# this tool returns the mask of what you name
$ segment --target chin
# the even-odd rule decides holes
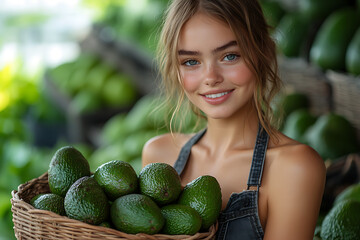
[[[244,115],[248,115],[249,111],[251,111],[248,107],[247,105],[241,105],[236,108],[230,107],[227,108],[225,107],[221,109],[205,109],[208,111],[202,111],[206,113],[207,118],[218,119],[227,119],[237,117],[243,117]]]
[[[206,113],[207,118],[218,119],[226,119],[231,117],[235,114],[232,112],[233,113],[223,111],[222,112],[218,112],[214,113],[215,112],[210,112]]]

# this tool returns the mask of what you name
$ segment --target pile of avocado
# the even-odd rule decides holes
[[[145,166],[138,175],[129,163],[118,160],[112,160],[98,167],[92,175],[88,162],[82,154],[75,148],[68,145],[57,150],[51,160],[48,171],[48,183],[51,192],[38,194],[29,201],[36,208],[51,211],[60,215],[94,225],[109,227],[130,234],[135,234],[139,233],[152,234],[160,233],[172,235],[193,235],[198,232],[208,231],[210,226],[215,224],[220,213],[222,202],[222,198],[220,186],[216,178],[208,175],[201,176],[189,183],[185,187],[181,186],[180,177],[173,167],[165,163],[152,163]]]
[[[360,151],[360,146],[354,126],[349,122],[347,118],[339,114],[332,112],[325,113],[321,115],[316,115],[311,112],[309,99],[305,94],[297,92],[292,92],[279,95],[274,108],[275,114],[283,118],[283,122],[280,128],[281,132],[293,139],[310,146],[315,149],[324,160],[334,160],[348,154],[355,153]],[[281,109],[282,113],[279,112]]]
[[[83,114],[93,113],[102,109],[109,109],[124,108],[132,106],[140,95],[130,76],[125,73],[120,71],[102,60],[99,56],[90,53],[82,52],[77,58],[71,61],[63,63],[53,68],[48,70],[48,78],[55,86],[65,98],[69,100],[69,105],[76,113]]]
[[[331,69],[331,70],[347,72],[356,76],[360,74],[360,0],[305,0],[297,1],[297,5],[290,8],[284,5],[281,0],[261,0],[262,6],[267,22],[272,28],[271,30],[279,51],[283,55],[287,57],[300,57],[304,58],[312,64],[324,70]]]
[[[348,186],[336,197],[332,207],[328,213],[320,220],[315,232],[314,240],[322,239],[323,240],[341,239],[354,240],[360,239],[360,232],[359,228],[360,220],[360,183],[355,183]]]

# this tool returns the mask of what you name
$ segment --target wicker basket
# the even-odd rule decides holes
[[[357,130],[358,136],[359,141],[360,139],[360,103],[359,99],[360,93],[360,76],[356,77],[351,75],[337,72],[329,70],[326,74],[331,83],[333,91],[333,103],[334,111],[339,114],[347,118],[353,125]]]
[[[17,192],[16,190],[12,191],[12,199],[11,199],[15,237],[18,239],[72,239],[76,240],[83,239],[106,239],[110,240],[115,239],[147,239],[152,240],[175,239],[214,239],[217,228],[217,223],[210,227],[209,232],[201,233],[197,233],[191,236],[187,235],[173,235],[157,234],[153,235],[141,234],[127,234],[110,228],[95,226],[88,224],[62,216],[56,214],[52,212],[36,209],[29,204],[30,200],[39,193],[46,193],[50,192],[48,184],[48,176],[46,172],[43,175],[19,186]]]
[[[279,73],[282,79],[287,90],[296,92],[303,93],[309,98],[310,104],[310,109],[313,114],[320,115],[328,112],[332,109],[331,102],[331,86],[328,80],[323,72],[319,69],[311,65],[301,58],[287,58],[279,56],[278,59],[279,69]]]

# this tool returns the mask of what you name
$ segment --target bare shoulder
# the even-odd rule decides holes
[[[290,145],[281,147],[281,150],[279,150],[278,157],[276,160],[280,166],[286,167],[287,171],[294,171],[294,174],[300,174],[305,176],[303,177],[309,177],[313,174],[313,177],[319,176],[317,177],[321,178],[325,177],[326,169],[323,159],[320,156],[314,149],[307,145],[299,143],[295,143]]]
[[[150,163],[159,162],[169,163],[167,164],[173,165],[176,160],[181,148],[192,135],[180,134],[177,133],[173,134],[167,133],[154,137],[147,141],[143,148],[142,155],[142,165],[144,166]]]
[[[298,142],[283,135],[280,139],[279,143],[273,146],[272,150],[274,153],[273,163],[272,163],[277,170],[282,171],[286,168],[286,171],[294,171],[297,173],[301,173],[305,175],[314,174],[318,175],[320,177],[324,177],[326,170],[325,165],[323,160],[320,156],[314,149],[307,145]]]
[[[269,171],[270,179],[269,183],[271,188],[280,188],[297,189],[299,194],[311,191],[311,188],[315,192],[321,194],[325,185],[326,173],[326,167],[324,161],[316,151],[308,145],[300,143],[286,137],[282,143],[272,149],[271,162],[268,171]],[[290,190],[291,193],[294,190]]]
[[[269,165],[267,171],[268,175],[267,196],[267,200],[269,211],[267,218],[266,230],[264,239],[312,239],[320,207],[325,184],[326,170],[324,162],[317,152],[309,146],[300,143],[288,138],[283,138],[282,143],[269,148]]]

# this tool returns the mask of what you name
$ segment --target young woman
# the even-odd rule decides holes
[[[201,175],[212,175],[219,181],[222,191],[223,208],[218,220],[217,239],[260,239],[281,240],[312,239],[320,207],[325,181],[325,167],[323,161],[313,149],[289,138],[277,131],[272,125],[270,101],[281,85],[277,72],[275,45],[269,35],[260,5],[256,0],[174,0],[167,11],[160,41],[159,65],[164,85],[169,95],[178,97],[178,107],[184,102],[189,101],[193,110],[200,115],[205,116],[207,121],[206,129],[194,134],[185,134],[177,133],[161,135],[148,141],[143,150],[143,166],[153,162],[163,162],[173,165],[180,175],[183,186]]]

